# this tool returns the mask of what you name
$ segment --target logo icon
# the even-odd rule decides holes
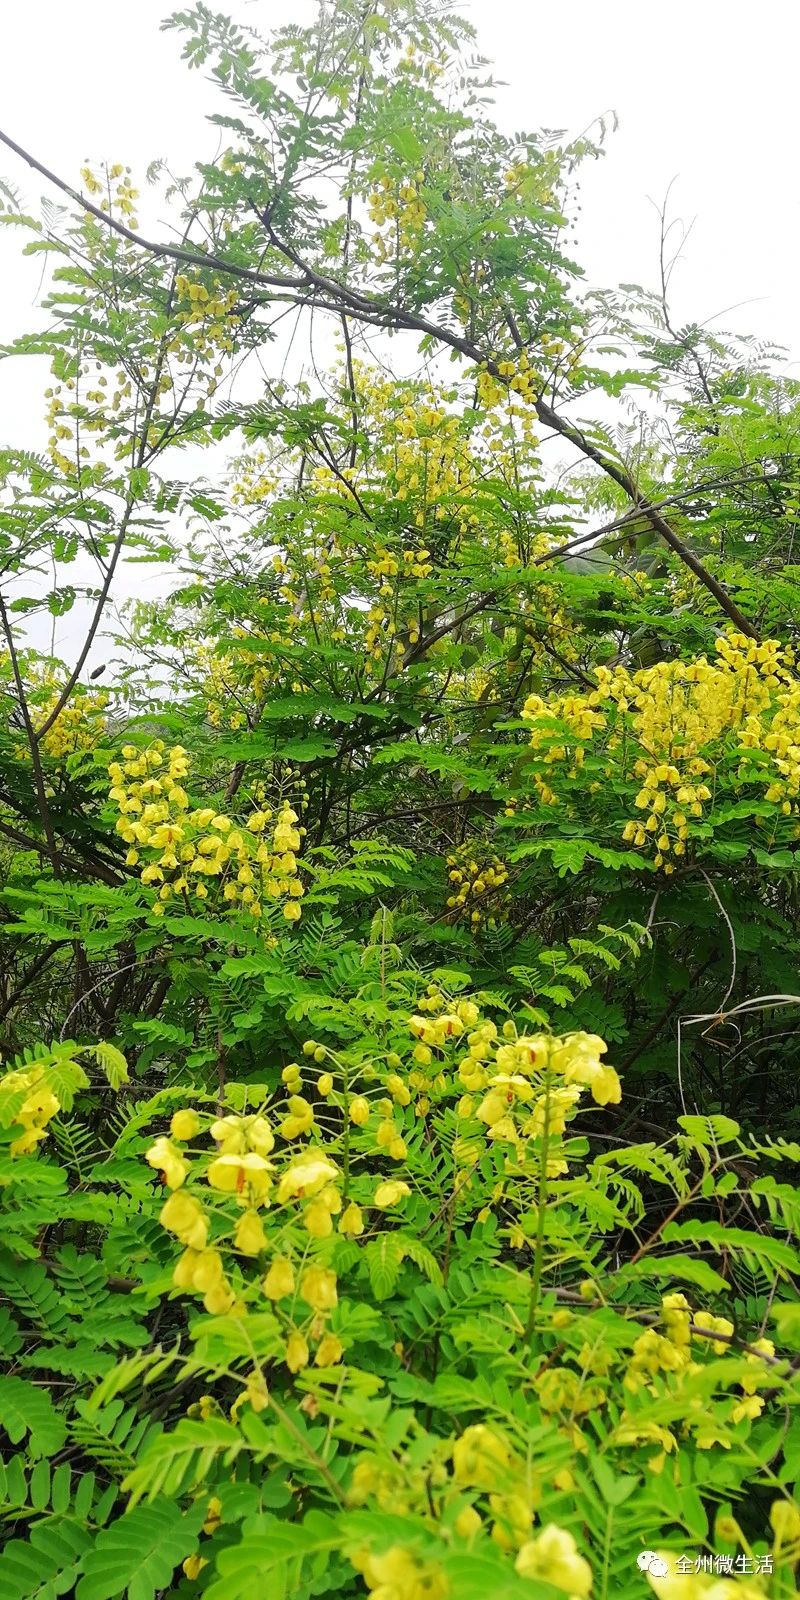
[[[669,1571],[667,1563],[654,1551],[642,1551],[637,1558],[637,1566],[640,1571],[648,1573],[655,1577],[667,1577]]]

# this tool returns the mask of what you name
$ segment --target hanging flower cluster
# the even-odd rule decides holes
[[[501,893],[508,880],[508,868],[505,862],[477,841],[460,847],[447,857],[448,878],[453,890],[447,898],[447,908],[456,915],[466,917],[474,931],[484,923],[491,929],[503,919],[508,909],[508,896]]]
[[[337,1278],[326,1246],[315,1256],[314,1245],[324,1246],[336,1230],[343,1237],[357,1238],[364,1230],[363,1210],[348,1193],[348,1178],[340,1157],[325,1146],[313,1107],[302,1093],[301,1067],[293,1063],[281,1074],[287,1095],[284,1113],[276,1123],[267,1113],[215,1115],[189,1106],[172,1114],[169,1134],[157,1137],[145,1157],[171,1192],[160,1212],[161,1225],[185,1247],[172,1275],[175,1288],[201,1296],[205,1310],[214,1315],[232,1312],[241,1317],[269,1302],[283,1331],[284,1360],[290,1372],[297,1373],[309,1364],[313,1347],[315,1365],[328,1368],[341,1362],[344,1346],[330,1322],[337,1307]],[[412,1192],[404,1181],[360,1179],[364,1199],[378,1211],[389,1210]],[[339,1142],[343,1121],[359,1131],[370,1118],[371,1106],[346,1093],[332,1096],[339,1113]],[[384,1132],[393,1104],[382,1104],[377,1146],[386,1152],[389,1142]],[[323,1096],[333,1094],[333,1075],[321,1075],[316,1087]],[[250,1385],[246,1395],[258,1410],[267,1401]],[[308,1040],[305,1054],[326,1057],[326,1049]],[[408,1153],[402,1142],[387,1151],[398,1160]],[[208,1154],[209,1135],[216,1149]],[[401,1101],[409,1098],[401,1083]]]
[[[255,1304],[253,1291],[276,1308],[285,1327],[285,1363],[293,1373],[310,1362],[309,1338],[317,1345],[315,1363],[326,1368],[340,1362],[344,1347],[327,1326],[327,1316],[337,1305],[336,1272],[310,1259],[300,1237],[323,1239],[332,1231],[332,1217],[342,1211],[340,1169],[323,1151],[308,1148],[298,1155],[284,1151],[282,1160],[272,1159],[277,1135],[264,1114],[209,1117],[189,1107],[173,1114],[169,1136],[158,1137],[147,1153],[147,1162],[161,1173],[170,1194],[160,1213],[161,1224],[185,1247],[172,1273],[175,1288],[202,1296],[205,1310],[215,1316],[237,1308],[242,1316]],[[196,1158],[183,1147],[210,1133],[217,1153]],[[253,1282],[242,1270],[243,1258],[259,1262],[260,1277]],[[267,1399],[251,1383],[246,1396],[258,1411]]]
[[[190,343],[185,343],[180,337],[173,341],[173,353],[186,365],[198,358],[206,359],[219,353],[229,353],[233,350],[235,328],[238,324],[237,294],[235,290],[223,290],[212,283],[210,289],[201,279],[179,274],[175,281],[175,290],[178,302],[177,318],[190,335]],[[212,375],[216,379],[223,372],[220,366]],[[214,393],[217,384],[213,382],[208,392]]]
[[[159,739],[142,750],[129,745],[122,748],[122,760],[109,764],[110,796],[120,813],[115,829],[129,846],[125,864],[140,867],[141,882],[157,891],[152,913],[162,915],[168,903],[176,899],[184,901],[213,899],[217,912],[243,911],[259,920],[267,903],[279,904],[287,921],[298,921],[303,890],[297,859],[303,830],[297,828],[298,815],[285,800],[274,817],[271,810],[256,809],[241,823],[212,807],[193,807],[183,784],[189,770],[189,755],[180,745],[167,750]]]
[[[412,1451],[397,1452],[384,1461],[365,1451],[356,1461],[348,1493],[348,1504],[358,1506],[372,1500],[383,1512],[394,1516],[422,1511],[431,1495],[435,1496],[441,1516],[452,1507],[452,1525],[457,1536],[470,1546],[481,1532],[488,1531],[495,1546],[515,1554],[515,1567],[521,1576],[541,1579],[579,1600],[590,1594],[592,1575],[588,1562],[580,1556],[572,1534],[548,1522],[534,1534],[534,1523],[542,1492],[542,1482],[534,1464],[512,1445],[500,1429],[482,1422],[468,1425],[455,1441],[443,1441],[439,1454],[422,1468],[415,1463]],[[378,1553],[367,1547],[351,1550],[349,1560],[363,1575],[372,1595],[385,1593],[422,1600],[430,1596],[450,1597],[452,1592],[436,1562],[427,1561],[401,1546],[392,1546]]]
[[[40,741],[41,747],[48,756],[59,759],[94,747],[105,731],[105,713],[111,697],[106,693],[97,693],[77,688]],[[35,696],[34,726],[43,726],[58,703],[60,693],[51,673],[42,678],[42,691],[47,690],[45,699],[38,692]]]
[[[87,164],[80,169],[80,176],[84,187],[92,199],[98,202],[100,209],[105,212],[117,212],[128,228],[136,230],[138,226],[135,204],[140,192],[133,187],[130,181],[131,168],[120,163],[106,166],[101,177]]]
[[[576,777],[589,751],[602,759],[606,777],[635,788],[630,802],[633,812],[622,824],[622,838],[653,857],[654,865],[671,874],[675,859],[686,854],[694,825],[711,821],[720,784],[726,797],[746,784],[760,787],[778,818],[800,815],[800,681],[795,674],[795,652],[773,640],[759,644],[735,633],[717,641],[717,660],[669,661],[633,673],[624,667],[596,669],[597,688],[584,695],[571,693],[545,700],[531,695],[521,715],[532,723],[531,746],[539,758],[533,781],[544,804],[564,803],[566,792],[560,779]]]
[[[380,176],[367,198],[368,217],[376,226],[373,243],[377,260],[381,264],[392,258],[399,250],[408,251],[414,249],[424,228],[427,217],[427,208],[421,193],[425,173],[418,171],[410,179],[398,180],[385,173]]]
[[[494,363],[495,372],[489,371],[489,363],[485,361],[478,367],[477,380],[478,401],[483,410],[492,410],[505,401],[509,392],[519,396],[524,402],[533,404],[537,397],[537,391],[541,386],[541,379],[532,367],[528,353],[523,349],[516,359],[502,358]]]
[[[34,1062],[24,1068],[6,1073],[0,1080],[0,1128],[17,1127],[23,1130],[9,1144],[9,1154],[13,1157],[32,1153],[46,1136],[49,1122],[61,1109],[60,1102],[47,1081],[45,1065]]]

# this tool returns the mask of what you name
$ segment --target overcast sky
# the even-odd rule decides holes
[[[793,363],[800,361],[800,297],[798,293],[800,202],[795,176],[800,9],[796,0],[671,0],[665,4],[636,0],[572,0],[565,6],[534,0],[468,0],[459,8],[477,27],[481,48],[507,86],[498,92],[497,120],[512,131],[542,126],[581,133],[601,114],[616,111],[620,124],[602,160],[583,167],[580,257],[592,286],[632,282],[657,287],[658,223],[651,201],[661,202],[672,179],[672,212],[695,225],[673,283],[674,314],[678,321],[718,318],[715,327],[756,334],[787,346]],[[6,0],[0,21],[0,127],[72,182],[85,158],[123,160],[141,177],[152,158],[166,156],[174,172],[189,173],[194,160],[213,156],[219,135],[203,118],[224,103],[214,87],[180,61],[180,34],[158,30],[168,7],[163,0],[29,0],[23,5]],[[7,228],[0,233],[0,344],[32,324],[41,268],[35,259],[19,259],[20,236]],[[44,442],[40,380],[23,372],[24,362],[1,362],[0,367],[0,442],[41,446]],[[311,0],[215,0],[215,7],[266,32],[276,22],[307,19]],[[0,146],[0,173],[14,182],[36,215],[45,184]]]
[[[500,92],[499,117],[512,129],[541,125],[579,132],[606,110],[615,109],[621,121],[602,162],[583,170],[582,256],[593,282],[644,281],[655,284],[657,231],[648,196],[660,201],[672,178],[674,207],[687,219],[698,219],[676,287],[679,313],[704,318],[735,303],[749,301],[728,319],[741,328],[781,340],[800,356],[800,305],[797,291],[798,193],[796,182],[797,74],[800,14],[796,0],[671,0],[665,4],[636,0],[571,0],[567,7],[534,0],[469,0],[460,8],[477,26],[481,46],[509,87]],[[155,156],[168,155],[178,171],[215,147],[217,131],[203,126],[203,113],[223,103],[213,88],[179,61],[180,35],[158,31],[168,8],[162,0],[29,0],[4,6],[0,29],[0,124],[44,161],[74,179],[84,157],[121,159],[141,170]],[[304,19],[309,0],[216,0],[215,7],[266,31],[275,20]],[[37,275],[9,270],[6,246],[0,328],[25,316]],[[1,152],[0,169],[37,202],[43,185],[8,153]]]

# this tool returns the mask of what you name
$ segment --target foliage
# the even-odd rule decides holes
[[[739,1600],[794,1594],[799,1550],[798,1100],[794,1064],[800,766],[797,531],[799,386],[749,340],[673,326],[662,237],[661,292],[585,290],[571,244],[578,171],[606,140],[505,132],[492,119],[493,85],[467,25],[431,0],[333,0],[310,30],[289,26],[264,41],[199,4],[167,21],[216,86],[220,158],[178,182],[157,162],[147,179],[176,226],[142,237],[134,177],[121,163],[90,165],[34,218],[5,182],[1,216],[45,267],[47,325],[2,352],[49,362],[47,452],[0,451],[0,849],[2,853],[0,1151],[0,1514],[6,1526],[0,1589],[17,1600],[364,1596],[387,1600],[660,1596]],[[160,570],[165,600],[134,599],[109,622],[123,569]],[[73,629],[73,664],[34,646],[44,617]],[[308,370],[296,332],[318,335]]]

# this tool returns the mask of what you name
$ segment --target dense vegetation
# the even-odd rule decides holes
[[[220,157],[185,180],[156,164],[147,177],[173,224],[139,233],[135,179],[121,163],[84,168],[78,191],[52,172],[40,219],[8,183],[0,216],[46,269],[46,326],[3,351],[47,367],[48,452],[0,451],[0,908],[0,1502],[3,1600],[364,1596],[377,1600],[749,1599],[793,1594],[800,1549],[800,1397],[798,1012],[800,781],[799,389],[769,351],[672,319],[666,223],[658,291],[588,292],[570,252],[579,172],[605,141],[501,131],[470,30],[434,0],[332,0],[309,32],[291,26],[264,43],[198,4],[167,24],[216,83]],[[161,564],[166,600],[111,609],[138,563]],[[48,614],[74,641],[68,662],[32,646]],[[38,162],[5,139],[20,187]]]

